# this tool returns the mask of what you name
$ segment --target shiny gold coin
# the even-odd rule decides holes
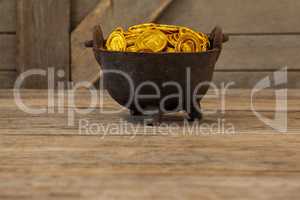
[[[174,48],[170,47],[168,47],[167,50],[168,53],[175,53],[176,52]]]
[[[186,27],[181,27],[179,30],[180,35],[182,35],[188,33],[195,35],[198,33],[194,31],[193,30]]]
[[[189,34],[195,36],[193,37],[198,37],[199,39],[203,39],[198,33],[188,28],[181,28],[179,32],[180,35]]]
[[[146,23],[142,24],[133,26],[128,29],[130,31],[128,32],[139,33],[143,32],[148,29],[155,28],[156,25],[153,23]]]
[[[209,48],[210,43],[209,42],[201,45],[202,51],[203,52],[208,50]]]
[[[185,52],[194,52],[198,51],[195,49],[197,48],[195,43],[193,41],[189,40],[188,40],[184,43],[183,43],[182,47],[182,51]]]
[[[136,52],[139,50],[134,46],[130,46],[126,48],[126,51],[129,52]]]
[[[136,43],[136,47],[139,49],[146,49],[150,50],[154,52],[159,52],[161,51],[167,46],[168,40],[167,36],[165,34],[158,30],[147,30],[147,31],[140,35],[137,40]]]
[[[186,34],[181,35],[179,41],[176,46],[175,48],[176,52],[202,52],[202,43],[199,39],[199,38],[194,35],[189,33],[184,33]]]
[[[203,48],[202,47],[202,51],[207,51],[207,50],[210,46],[210,42],[208,36],[205,34],[200,32],[196,32],[188,28],[184,27],[185,28],[181,28],[179,32],[180,34],[181,35],[187,33],[189,33],[197,37],[198,37],[198,38],[202,44]]]
[[[191,29],[184,27],[179,30],[179,34],[182,35],[187,33],[193,35],[193,36],[198,38],[200,43],[201,43],[202,46],[206,46],[202,48],[206,51],[210,46],[210,44],[208,36],[206,34],[202,33],[199,32],[199,33],[196,32]],[[204,50],[202,50],[200,51],[204,51]]]
[[[173,34],[169,34],[168,36],[168,40],[171,45],[175,47],[176,46],[178,42],[180,37],[179,34],[180,33],[175,33]]]
[[[131,46],[136,44],[135,43],[139,35],[140,34],[132,34],[128,35],[125,35],[126,43],[127,41],[127,46]]]
[[[171,25],[148,23],[137,25],[131,27],[125,32],[120,26],[114,30],[109,37],[106,44],[107,49],[113,51],[143,52],[149,53],[158,52],[200,52],[207,51],[210,47],[210,43],[209,38],[206,34],[199,32],[199,33],[189,28]]]
[[[171,33],[178,32],[180,28],[180,27],[172,25],[157,24],[155,28],[156,28],[162,31],[167,33]]]
[[[201,34],[194,31],[188,28],[184,27],[185,28],[180,28],[179,33],[181,35],[188,33],[194,35],[194,36],[200,38],[198,39],[204,42],[207,42],[208,40],[208,38],[205,34],[201,33]]]
[[[126,37],[135,36],[139,36],[139,33],[135,33],[127,31],[128,32],[124,32],[124,36]]]
[[[125,37],[128,36],[132,35],[134,33],[129,32],[125,32],[123,33]]]
[[[116,30],[118,31],[114,31],[109,37],[106,44],[107,49],[111,51],[125,51],[126,49],[127,43],[124,35],[122,31]]]
[[[199,37],[202,37],[209,41],[209,39],[208,35],[205,34],[201,32],[199,32],[197,33],[201,36]]]
[[[210,41],[208,35],[205,34],[201,32],[197,33],[202,37],[205,38],[206,44],[207,42],[206,46],[206,50],[211,46]]]

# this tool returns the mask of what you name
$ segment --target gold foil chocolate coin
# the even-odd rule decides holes
[[[169,34],[168,36],[168,40],[170,44],[174,47],[176,47],[176,46],[178,42],[180,37],[179,33],[175,33],[173,34]]]
[[[180,28],[181,27],[170,25],[159,24],[155,27],[158,29],[162,31],[167,33],[171,33],[178,32]]]
[[[166,35],[160,31],[158,30],[148,30],[139,36],[136,42],[136,47],[139,49],[146,49],[150,50],[154,52],[159,52],[163,50],[167,46],[168,40]]]
[[[153,28],[156,26],[154,23],[147,23],[143,24],[137,25],[131,27],[127,30],[129,30],[129,32],[138,33],[144,32],[145,30]]]
[[[126,48],[126,51],[129,52],[136,52],[139,50],[134,46],[130,46]]]
[[[124,35],[122,31],[118,30],[117,30],[113,32],[109,37],[106,44],[107,49],[111,51],[125,51],[127,46],[127,43]]]
[[[176,46],[175,50],[177,51],[175,52],[201,52],[202,50],[202,43],[195,35],[188,33],[181,35],[179,41]]]
[[[189,28],[172,25],[159,24],[151,23],[145,23],[130,27],[126,32],[120,27],[116,28],[110,35],[106,43],[106,48],[111,51],[143,52],[152,53],[165,52],[169,53],[178,52],[203,52],[207,51],[210,47],[210,43],[209,38],[205,33],[197,32]]]
[[[174,48],[170,47],[168,47],[167,50],[168,53],[175,53],[176,52]]]

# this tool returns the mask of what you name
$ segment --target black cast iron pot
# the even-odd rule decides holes
[[[200,102],[209,89],[209,83],[212,81],[214,69],[222,49],[222,43],[228,41],[228,36],[224,35],[220,27],[214,28],[210,35],[211,47],[207,52],[197,53],[148,53],[116,52],[105,50],[105,42],[102,31],[100,26],[96,26],[94,30],[94,36],[93,41],[86,42],[86,46],[93,48],[96,58],[103,72],[102,78],[105,88],[113,99],[130,110],[132,115],[145,115],[151,113],[159,116],[163,113],[168,112],[187,111],[190,120],[194,120],[201,117]],[[179,85],[181,89],[179,93]]]

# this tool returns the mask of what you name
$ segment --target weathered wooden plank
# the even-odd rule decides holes
[[[248,69],[253,70],[273,70],[285,67],[286,66],[290,69],[300,69],[300,59],[299,55],[300,49],[300,35],[257,35],[253,36],[230,36],[230,41],[224,45],[224,49],[217,65],[217,69],[226,70],[230,70],[232,69],[237,70],[241,69],[242,70]]]
[[[298,11],[300,8],[300,2],[297,0],[282,0],[278,1],[262,0],[247,1],[239,0],[229,0],[225,1],[213,0],[185,0],[184,2],[180,1],[176,1],[165,13],[161,18],[160,22],[165,23],[180,24],[196,28],[200,31],[208,32],[217,24],[222,26],[226,32],[231,33],[300,33],[300,27],[298,26],[300,15]]]
[[[16,53],[17,55],[16,48],[16,36],[14,35],[1,35],[0,33],[0,70],[16,70]]]
[[[43,169],[49,173],[36,176],[30,176],[39,167],[21,169],[17,167],[11,168],[11,171],[27,171],[27,175],[21,176],[7,176],[1,177],[1,199],[49,200],[54,199],[72,199],[76,200],[85,199],[104,199],[109,200],[118,199],[131,200],[146,199],[144,200],[157,199],[175,200],[184,199],[197,200],[200,198],[214,200],[237,200],[241,199],[248,200],[280,200],[284,199],[295,200],[299,200],[299,178],[296,173],[295,176],[262,176],[258,177],[250,176],[228,176],[230,175],[218,176],[211,174],[208,176],[199,176],[186,174],[178,175],[158,176],[152,175],[142,175],[138,174],[132,175],[123,175],[117,172],[113,175],[90,175],[92,170],[96,171],[92,164],[88,167],[81,170],[67,163],[65,167],[61,172],[65,172],[68,170],[74,170],[73,176],[69,176],[62,174],[58,176],[52,175],[56,169],[46,167]],[[178,170],[174,168],[174,171]]]
[[[120,26],[124,27],[139,23],[150,21],[154,21],[153,17],[159,17],[156,14],[161,12],[164,8],[168,7],[172,0],[151,0],[137,1],[133,4],[131,0],[113,1],[113,5],[111,0],[102,0],[97,6],[94,11],[89,14],[76,29],[72,32],[72,80],[75,82],[84,81],[88,81],[92,83],[96,82],[100,75],[100,69],[97,63],[91,50],[84,47],[84,42],[92,38],[92,31],[94,26],[100,24],[102,27],[105,34],[106,35],[114,29],[115,27]]]
[[[96,7],[100,0],[71,0],[71,14],[72,18],[71,21],[72,29],[75,29],[77,25],[79,25],[82,20]]]
[[[99,176],[103,175],[122,174],[128,174],[152,175],[156,176],[161,175],[200,175],[235,175],[239,176],[244,175],[282,175],[300,174],[299,167],[300,149],[299,151],[300,139],[300,135],[289,135],[277,134],[272,135],[248,134],[247,135],[225,136],[199,136],[177,137],[164,136],[131,138],[125,136],[109,137],[102,139],[96,136],[75,136],[71,137],[67,136],[54,136],[50,137],[36,136],[1,136],[0,167],[1,170],[9,171],[8,167],[13,166],[18,166],[23,168],[32,167],[37,170],[31,171],[35,175],[45,175],[48,171],[54,175],[74,175],[75,171],[84,169],[86,167],[90,166],[90,170],[81,173],[86,174]],[[64,168],[67,163],[72,164],[74,168]],[[15,172],[24,176],[24,171]],[[46,165],[49,171],[42,170]]]
[[[204,128],[202,133],[198,131],[186,135],[181,127],[168,132],[165,128],[157,129],[157,127],[137,128],[137,123],[130,121],[127,131],[138,131],[130,134],[116,135],[90,135],[79,133],[77,126],[72,127],[66,126],[66,114],[52,114],[32,115],[24,113],[6,102],[14,103],[11,90],[0,90],[0,195],[0,199],[106,199],[181,199],[185,198],[194,199],[201,197],[205,199],[261,199],[299,199],[300,156],[299,113],[299,90],[290,90],[288,96],[290,105],[288,114],[289,130],[288,134],[279,134],[265,125],[252,115],[248,107],[244,107],[248,101],[250,90],[230,90],[226,99],[230,105],[237,106],[235,111],[230,107],[226,107],[225,115],[213,114],[206,114],[202,124],[212,125],[219,117],[226,119],[226,123],[234,123],[236,134],[231,135],[219,134],[215,131],[211,132]],[[76,115],[76,119],[86,119],[93,123],[105,125],[121,125],[119,119],[127,120],[128,113],[124,112],[120,114],[103,115],[96,111],[88,115]],[[48,105],[46,90],[23,90],[22,97],[32,103],[35,108]],[[260,111],[265,116],[270,118],[274,116],[271,102],[274,98],[274,91],[266,90],[262,95]],[[86,108],[89,104],[87,91],[80,90],[77,95],[79,107]],[[119,108],[106,94],[106,109]],[[212,103],[219,103],[213,98],[207,98],[205,107],[213,108]],[[170,122],[177,122],[182,119],[171,115]]]
[[[46,70],[54,67],[56,71],[60,69],[65,73],[64,77],[60,79],[56,77],[56,81],[69,81],[70,53],[69,49],[70,47],[70,0],[45,0],[41,1],[37,0],[20,0],[18,3],[18,33],[17,31],[18,39],[18,72],[21,73],[30,69],[39,69]],[[26,79],[24,86],[31,88],[48,88],[47,77],[45,76],[31,76],[31,79]]]
[[[16,30],[16,0],[1,0],[0,3],[0,32],[15,32]]]
[[[114,114],[104,114],[104,111],[115,111],[122,108],[109,97],[105,95],[102,109],[98,106],[88,114],[76,114],[74,110],[74,104],[70,104],[65,97],[64,105],[54,105],[55,107],[48,106],[47,92],[26,92],[21,95],[23,102],[28,106],[35,109],[42,108],[48,108],[50,112],[54,111],[54,113],[46,113],[37,115],[33,114],[27,114],[19,108],[13,100],[13,96],[6,91],[0,92],[2,111],[0,114],[0,120],[1,134],[60,135],[75,135],[79,134],[86,135],[97,135],[100,137],[105,137],[116,134],[114,127],[120,128],[120,135],[128,135],[132,137],[138,136],[177,135],[182,136],[187,135],[218,134],[213,131],[220,131],[209,127],[215,127],[219,123],[223,124],[226,129],[223,134],[228,132],[233,124],[235,133],[240,133],[251,134],[259,132],[266,134],[275,133],[279,132],[269,127],[256,117],[251,108],[251,90],[234,90],[232,93],[231,90],[226,92],[224,104],[225,114],[222,114],[221,97],[212,96],[213,92],[209,92],[203,102],[204,114],[204,127],[200,124],[189,124],[191,129],[189,133],[183,123],[184,115],[168,115],[163,118],[163,122],[167,124],[176,122],[176,130],[163,128],[158,131],[157,127],[149,127],[145,128],[143,125],[143,118],[131,118],[128,112],[124,110]],[[275,91],[267,90],[255,95],[255,110],[265,117],[272,119],[274,115],[276,106]],[[291,90],[288,94],[288,133],[293,134],[298,134],[300,129],[298,121],[299,117],[299,95],[298,90]],[[90,104],[88,92],[80,92],[76,96],[76,106],[80,108],[87,108]],[[95,130],[86,129],[86,123],[98,126]],[[73,125],[68,126],[68,119],[75,123]],[[56,103],[59,96],[54,96]],[[283,108],[278,112],[285,112]],[[193,129],[193,125],[200,128]],[[57,113],[59,108],[61,113]],[[247,118],[247,123],[244,122]]]
[[[71,137],[61,136],[46,137],[36,136],[0,136],[0,175],[1,179],[0,188],[1,198],[44,199],[62,198],[79,199],[113,199],[117,198],[128,199],[180,199],[185,198],[198,200],[200,196],[206,199],[251,199],[282,199],[282,197],[295,200],[299,198],[299,151],[300,139],[299,135],[265,135],[255,134],[250,135],[195,137],[142,137],[133,139],[128,137],[110,137],[103,140],[94,136],[85,137],[75,136]]]
[[[16,32],[16,15],[17,13],[16,8],[16,4],[17,0],[1,0],[0,3],[0,32]],[[72,5],[71,10],[72,29],[76,28],[76,27],[81,21],[84,17],[88,15],[89,12],[93,10],[95,6],[99,3],[100,0],[71,0]]]
[[[0,88],[3,89],[9,89],[13,88],[15,80],[16,80],[16,71],[6,71],[0,70]]]
[[[229,86],[229,89],[225,91],[224,98],[224,108],[228,111],[251,111],[251,89],[232,89]],[[274,112],[277,103],[281,103],[285,99],[277,99],[278,102],[276,102],[275,90],[271,89],[267,89],[255,94],[254,98],[255,102],[255,108],[259,111]],[[47,90],[23,90],[20,92],[23,103],[30,107],[39,108],[47,106],[49,103],[48,94]],[[202,102],[203,108],[208,111],[215,110],[221,111],[223,108],[221,102],[223,97],[220,88],[217,92],[211,89],[204,98]],[[287,100],[288,98],[287,109],[281,108],[281,111],[300,111],[300,101],[299,103],[300,93],[299,89],[288,89],[287,94]],[[14,95],[12,90],[0,90],[0,104],[3,108],[15,110],[17,109],[16,103],[13,101]],[[85,90],[76,91],[75,102],[76,100],[76,106],[80,108],[86,108],[90,106],[90,98],[91,94]],[[117,109],[122,108],[109,96],[108,92],[104,92],[103,101],[103,105],[100,105],[100,100],[96,106],[97,110],[101,107],[108,109],[113,108]],[[60,105],[59,107],[65,109],[70,109],[75,106],[68,101],[68,93],[60,91],[60,95],[63,94],[63,97],[58,95],[58,91],[54,93],[54,98],[56,101],[60,98],[64,99],[64,104]],[[97,96],[100,97],[100,91]],[[55,106],[58,107],[56,102]]]
[[[219,86],[223,83],[228,83],[232,82],[235,84],[230,88],[254,88],[254,87],[258,82],[264,78],[269,77],[273,80],[274,80],[273,75],[274,72],[270,71],[271,72],[265,71],[254,71],[256,70],[250,71],[242,71],[236,70],[238,71],[216,71],[214,75],[214,79],[213,80],[216,85]],[[300,83],[299,79],[300,73],[299,71],[289,71],[287,75],[288,83],[281,86],[285,86],[288,88],[300,88]],[[274,85],[273,88],[277,88]]]
[[[207,1],[203,0],[195,2],[191,0],[185,1],[185,6],[181,6],[180,2],[176,2],[176,5],[172,6],[162,18],[162,22],[169,22],[185,24],[209,31],[216,23],[227,26],[224,26],[228,32],[261,32],[261,29],[267,29],[263,32],[274,32],[273,29],[277,32],[298,32],[297,27],[292,24],[297,23],[298,15],[297,11],[299,6],[297,0],[288,1],[290,0],[272,2],[272,6],[268,6],[268,0],[260,1],[259,0],[260,8],[255,7],[256,3],[239,1],[240,0],[232,0],[227,2],[225,6],[215,6],[220,2],[216,1]],[[0,32],[16,31],[16,0],[1,0],[0,25]],[[88,1],[84,0],[72,0],[72,22],[74,29],[78,24],[93,8],[99,0],[92,0]],[[183,9],[189,13],[189,16],[179,15],[176,13],[182,13]],[[224,13],[214,17],[212,13]],[[205,19],[209,19],[209,24],[203,22]],[[212,12],[213,9],[218,9],[217,11]],[[249,23],[249,21],[255,21],[255,23]],[[235,7],[239,5],[239,9]],[[241,17],[243,16],[250,16],[248,17]],[[202,22],[201,24],[196,22]],[[294,28],[296,30],[290,30]],[[259,18],[264,20],[257,19]]]
[[[260,133],[263,134],[280,134],[279,130],[271,128],[262,121],[251,111],[224,111],[224,114],[217,110],[208,110],[205,106],[204,118],[201,122],[191,123],[184,121],[186,116],[182,114],[164,115],[161,126],[154,127],[144,126],[144,117],[131,117],[128,111],[123,111],[116,114],[102,114],[98,108],[90,113],[85,115],[76,113],[71,110],[64,109],[62,114],[41,114],[37,115],[33,114],[28,114],[21,110],[3,109],[0,115],[0,135],[38,135],[42,136],[65,135],[93,135],[102,138],[113,136],[128,136],[133,138],[143,136],[188,136],[193,135],[193,136],[250,134]],[[300,130],[299,117],[299,111],[289,111],[287,115],[288,125],[286,134],[299,134]],[[269,119],[273,119],[275,111],[262,111],[256,110],[261,115]],[[116,111],[116,107],[103,109],[107,112],[112,111]],[[46,107],[34,107],[37,109]],[[68,115],[70,113],[75,115]],[[67,123],[72,122],[72,124]]]

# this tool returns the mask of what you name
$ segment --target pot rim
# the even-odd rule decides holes
[[[216,53],[220,52],[220,49],[216,48],[211,49],[203,52],[128,52],[116,51],[112,51],[102,48],[95,48],[95,47],[93,48],[95,52],[117,54],[121,54],[125,55],[129,54],[134,55],[196,55],[205,54]]]

